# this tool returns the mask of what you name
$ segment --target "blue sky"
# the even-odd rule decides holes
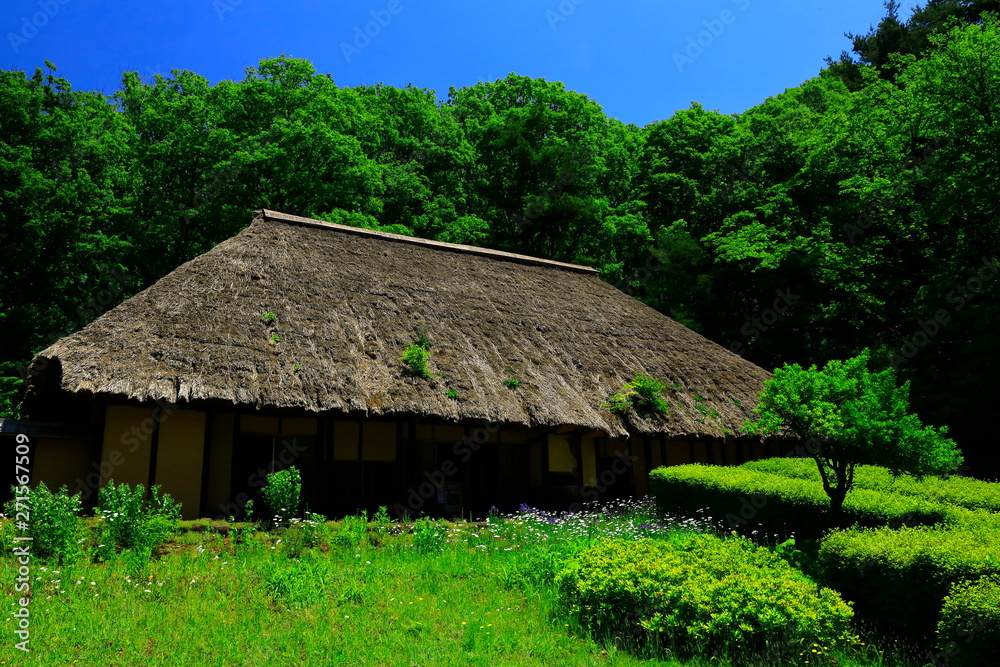
[[[515,73],[558,81],[596,100],[610,116],[641,126],[665,118],[694,101],[726,113],[738,113],[819,73],[825,55],[836,55],[850,46],[843,32],[864,32],[884,14],[882,0],[698,0],[270,0],[4,0],[0,9],[0,69],[32,71],[48,58],[76,88],[114,93],[124,71],[137,70],[148,80],[156,72],[167,74],[174,68],[193,70],[213,81],[242,78],[246,67],[279,54],[310,59],[320,72],[330,72],[340,86],[381,83],[403,86],[409,83],[434,90],[444,99],[450,86],[461,87]]]

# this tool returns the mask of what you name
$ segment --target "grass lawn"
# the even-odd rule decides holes
[[[619,665],[727,665],[726,661],[703,659],[683,661],[616,648],[614,643],[595,641],[561,611],[549,577],[559,558],[605,535],[635,535],[687,528],[650,526],[639,519],[586,519],[569,524],[530,514],[527,519],[448,526],[419,522],[408,533],[396,534],[386,523],[365,533],[360,521],[318,527],[319,547],[306,547],[307,531],[297,528],[278,536],[260,533],[240,544],[234,537],[191,531],[175,536],[159,556],[149,561],[124,555],[103,564],[81,560],[63,567],[34,562],[30,654],[13,649],[15,620],[7,613],[0,664],[62,665],[402,665]],[[786,664],[889,665],[917,664],[882,657],[871,647],[823,661],[813,656],[786,656]],[[16,563],[8,555],[0,563],[11,610],[15,607]]]

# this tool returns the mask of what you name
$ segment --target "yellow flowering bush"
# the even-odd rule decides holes
[[[648,634],[672,646],[727,652],[765,651],[769,646],[805,647],[817,642],[826,645],[854,642],[849,632],[852,610],[833,589],[821,588],[772,552],[741,538],[724,539],[710,535],[690,533],[673,540],[606,541],[588,549],[568,562],[556,578],[562,600],[584,625],[597,633]]]
[[[947,658],[947,663],[956,667],[971,667],[990,664],[996,660],[996,648],[1000,643],[1000,575],[992,575],[974,581],[960,582],[954,585],[944,601],[937,630],[940,656]],[[944,660],[938,660],[936,664],[943,664]]]

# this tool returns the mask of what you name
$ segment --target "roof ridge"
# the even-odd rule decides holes
[[[450,243],[345,225],[283,213],[267,209],[258,209],[255,213],[255,217],[265,219],[307,226],[325,228],[356,235],[372,237],[430,247],[446,251],[477,255],[535,265],[548,266],[581,273],[599,275],[599,271],[591,267],[562,262],[475,246]]]

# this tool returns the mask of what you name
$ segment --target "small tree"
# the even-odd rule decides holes
[[[856,357],[844,361],[832,360],[820,370],[814,365],[806,370],[796,364],[788,364],[775,370],[773,378],[766,382],[756,412],[759,418],[746,424],[747,431],[767,433],[788,432],[811,440],[808,450],[819,468],[824,489],[831,501],[831,511],[835,516],[841,512],[844,500],[853,485],[855,467],[860,464],[885,466],[895,474],[907,473],[919,476],[934,474],[941,475],[954,472],[962,462],[962,456],[953,440],[946,437],[946,428],[924,425],[916,415],[909,412],[909,382],[897,386],[894,368],[874,373],[868,370],[869,353],[866,349]]]

